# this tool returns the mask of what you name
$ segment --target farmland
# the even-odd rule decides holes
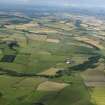
[[[104,105],[105,79],[105,36],[105,24],[100,20],[94,17],[85,16],[81,16],[67,13],[67,18],[64,12],[60,16],[53,14],[49,16],[43,16],[38,18],[30,16],[26,14],[20,13],[21,15],[17,16],[16,13],[4,13],[0,15],[0,105]],[[60,18],[64,16],[65,18]]]

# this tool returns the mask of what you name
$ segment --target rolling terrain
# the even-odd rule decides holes
[[[31,15],[25,13],[19,12],[0,12],[0,105],[104,105],[105,103],[105,20],[101,20],[94,16],[80,15],[73,14],[69,13],[60,13],[58,14],[54,13],[50,14],[49,12],[44,14],[45,15],[35,17]]]

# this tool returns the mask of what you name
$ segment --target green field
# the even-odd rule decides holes
[[[47,16],[40,19],[27,16],[23,18],[21,17],[12,16],[7,14],[7,15],[0,16],[0,75],[0,105],[104,105],[104,101],[105,97],[104,92],[105,91],[104,86],[105,85],[104,78],[105,55],[104,53],[105,49],[104,40],[98,39],[97,37],[99,33],[95,36],[90,35],[91,31],[88,31],[88,27],[82,27],[88,23],[82,23],[78,26],[76,23],[78,17],[71,18],[73,15],[67,14],[71,16],[66,20],[59,17],[58,21],[53,21],[53,19]],[[59,70],[55,72],[55,75],[48,75],[46,71],[50,72],[51,68]],[[77,40],[77,38],[88,39],[88,43],[87,40]],[[94,28],[92,31],[94,31],[95,26],[89,26]],[[90,18],[84,16],[84,22],[86,18]],[[10,24],[6,23],[8,18],[9,23]],[[95,43],[89,42],[89,41],[93,41]],[[46,74],[40,75],[44,72]],[[52,17],[56,19],[52,14]],[[82,22],[82,17],[80,19]],[[104,31],[103,29],[99,31]],[[72,20],[69,20],[70,17]]]

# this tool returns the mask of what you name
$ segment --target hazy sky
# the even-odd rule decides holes
[[[69,7],[70,6],[85,6],[83,7],[87,6],[90,7],[88,6],[93,7],[105,7],[105,0],[0,0],[0,3],[4,3],[17,4],[27,4],[32,5],[30,4],[37,5],[37,4],[44,5],[52,5],[65,6]]]

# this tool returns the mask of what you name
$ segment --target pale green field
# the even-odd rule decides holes
[[[91,88],[92,101],[95,101],[96,105],[105,105],[105,87],[96,87],[92,89]]]

